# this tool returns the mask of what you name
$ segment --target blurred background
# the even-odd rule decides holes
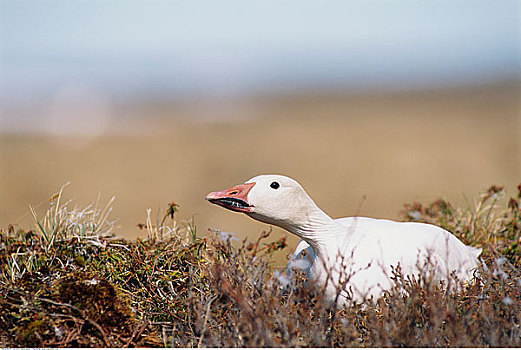
[[[160,214],[172,200],[181,205],[178,220],[188,220],[193,216],[200,236],[210,228],[236,233],[239,238],[255,237],[268,227],[239,214],[228,212],[203,201],[209,191],[227,188],[262,173],[282,173],[298,180],[322,209],[334,217],[361,215],[397,219],[404,204],[416,201],[427,203],[439,197],[467,207],[478,193],[493,184],[505,185],[512,196],[521,178],[521,1],[448,0],[428,1],[407,0],[383,1],[236,0],[136,1],[0,0],[0,225],[16,224],[30,228],[29,203],[44,212],[50,196],[70,180],[64,196],[81,206],[116,195],[113,217],[119,219],[116,234],[130,238],[145,235],[135,225],[145,221],[147,207]],[[285,233],[275,229],[276,237]]]

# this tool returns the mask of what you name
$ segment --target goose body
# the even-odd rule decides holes
[[[470,280],[478,264],[478,257],[482,250],[467,246],[449,232],[435,225],[411,222],[400,222],[362,217],[351,217],[332,219],[319,208],[295,180],[281,175],[259,175],[242,184],[223,191],[213,192],[207,195],[206,200],[231,210],[244,213],[257,220],[278,226],[300,237],[301,240],[288,263],[288,274],[295,268],[301,268],[317,286],[324,287],[327,300],[343,302],[352,299],[359,301],[372,297],[379,297],[383,291],[392,287],[392,268],[399,265],[404,276],[430,272],[438,280],[447,279],[452,272],[462,281]]]

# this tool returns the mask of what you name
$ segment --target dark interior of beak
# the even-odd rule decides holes
[[[230,209],[234,209],[234,208],[238,209],[247,208],[251,206],[245,201],[241,199],[230,197],[224,197],[226,198],[211,199],[209,200],[210,202]]]

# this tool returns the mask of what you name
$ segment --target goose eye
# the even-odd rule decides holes
[[[279,184],[278,182],[272,182],[270,185],[270,187],[274,189],[278,189],[280,185]]]

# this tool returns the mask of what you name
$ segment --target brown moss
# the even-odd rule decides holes
[[[37,347],[41,345],[44,340],[49,338],[54,335],[54,330],[48,317],[44,315],[40,314],[35,316],[35,319],[28,323],[22,325],[16,328],[17,339],[16,343],[20,346]]]
[[[56,298],[63,304],[69,304],[76,308],[94,331],[107,333],[101,334],[105,341],[109,340],[111,345],[121,346],[126,344],[118,342],[128,337],[127,343],[139,346],[158,346],[162,344],[156,334],[150,331],[143,333],[149,321],[139,321],[130,307],[128,300],[123,293],[119,292],[117,287],[104,278],[93,272],[86,272],[76,271],[59,280],[55,287]],[[140,334],[136,333],[140,330]]]
[[[64,303],[70,304],[83,311],[86,317],[103,325],[113,327],[126,328],[133,316],[127,301],[124,296],[119,294],[114,286],[104,278],[92,272],[75,272],[58,281],[56,288],[58,300]]]

